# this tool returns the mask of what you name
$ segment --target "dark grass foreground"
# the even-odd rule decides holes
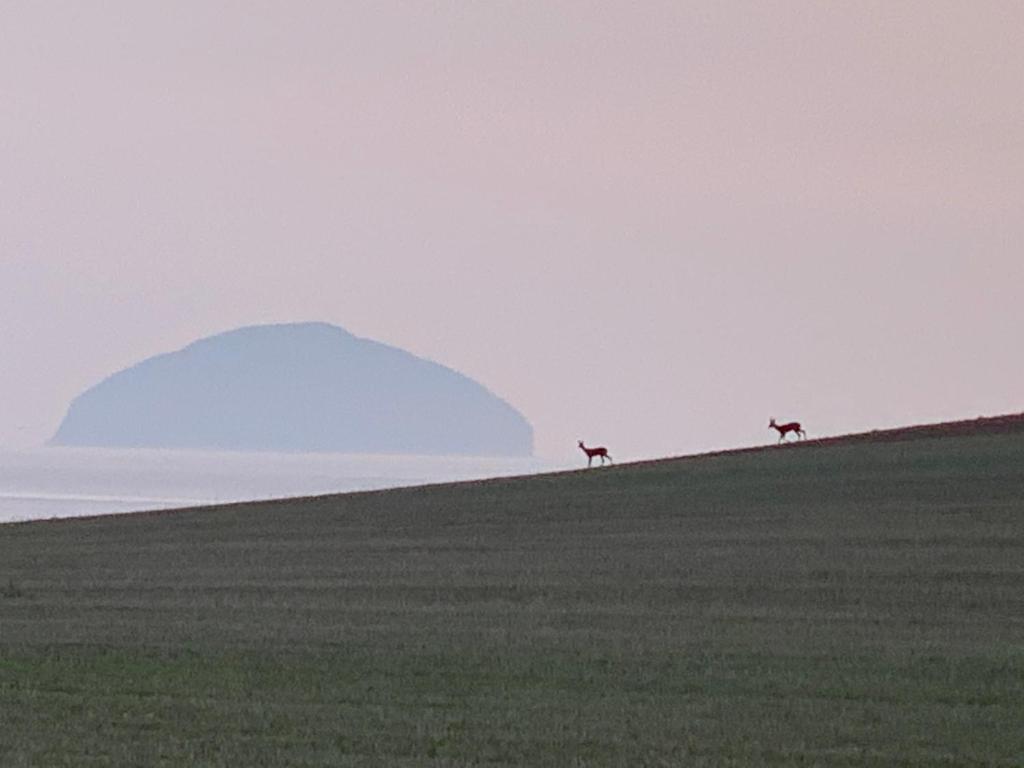
[[[1024,765],[1024,434],[1012,433],[763,451],[519,479],[155,514],[0,526],[0,766],[424,766]]]

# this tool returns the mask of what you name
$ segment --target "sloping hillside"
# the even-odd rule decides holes
[[[1024,750],[1024,435],[1019,431],[950,436],[924,432],[893,442],[878,439],[680,459],[532,477],[141,515],[0,526],[0,763],[14,765],[202,764],[207,765],[1017,765]]]
[[[791,434],[781,444],[793,448],[816,448],[864,443],[890,443],[914,440],[1012,434],[1024,434],[1024,413],[953,421],[873,430],[865,432],[822,437],[798,438]],[[675,460],[679,458],[700,459],[717,456],[766,451],[776,449],[780,443],[773,440],[763,445],[745,448],[722,450],[668,460]]]

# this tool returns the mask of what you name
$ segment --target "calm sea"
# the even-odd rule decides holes
[[[525,459],[331,454],[290,454],[182,451],[43,448],[24,451],[0,451],[0,522],[102,514],[373,489],[533,473],[558,469],[554,463],[538,458]]]

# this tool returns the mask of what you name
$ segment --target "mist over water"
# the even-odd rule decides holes
[[[340,454],[301,454],[65,448],[46,448],[21,451],[0,451],[0,522],[118,513],[242,501],[355,491],[551,471],[562,466],[542,458],[495,458]]]

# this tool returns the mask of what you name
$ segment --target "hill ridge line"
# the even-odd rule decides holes
[[[889,443],[928,439],[1004,434],[1024,432],[1024,412],[1014,414],[882,429],[788,442],[781,444],[773,443],[625,462],[604,468],[611,471],[669,463],[765,452],[776,450],[794,450],[871,443]],[[332,498],[359,497],[378,494],[405,493],[448,487],[469,487],[536,478],[555,478],[560,476],[591,471],[586,467],[528,474],[419,484],[386,488],[243,501],[182,507],[35,520],[11,521],[2,525],[63,524],[124,517],[145,518],[198,510],[213,511],[249,506]]]
[[[887,428],[815,438],[788,441],[783,443],[769,443],[736,448],[729,448],[625,463],[618,466],[630,466],[763,452],[783,448],[793,449],[836,446],[865,443],[887,443],[946,437],[956,437],[1024,432],[1024,412],[997,416]]]

